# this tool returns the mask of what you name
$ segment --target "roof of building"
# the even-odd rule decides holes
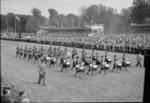
[[[43,30],[51,32],[90,32],[92,30],[89,28],[43,28]]]
[[[131,26],[136,27],[150,27],[150,23],[146,23],[148,24],[131,24]]]

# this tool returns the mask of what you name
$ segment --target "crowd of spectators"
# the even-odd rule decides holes
[[[70,36],[58,37],[60,36],[51,36],[45,35],[47,36],[41,35],[26,35],[28,36],[23,35],[21,39],[24,41],[26,40],[30,42],[32,42],[56,45],[65,46],[75,47],[82,48],[91,49],[104,50],[118,52],[136,53],[140,52],[142,50],[150,50],[150,33],[130,33],[126,34],[102,34],[84,37]]]
[[[74,42],[87,44],[100,45],[110,46],[125,47],[130,46],[128,47],[141,48],[145,48],[150,49],[150,34],[146,33],[144,35],[144,33],[142,34],[117,34],[119,35],[115,34],[108,34],[96,36],[84,37],[83,38],[77,37],[60,37],[62,38],[58,37],[44,37],[40,39],[42,40],[55,41],[70,42]]]

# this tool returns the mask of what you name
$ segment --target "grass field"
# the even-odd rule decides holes
[[[119,73],[115,72],[107,72],[105,76],[103,72],[100,74],[96,73],[87,75],[83,75],[82,78],[77,77],[73,77],[75,70],[61,73],[60,71],[60,67],[56,67],[55,69],[46,68],[46,86],[38,85],[36,83],[38,79],[38,71],[37,64],[35,64],[31,61],[24,60],[20,58],[15,57],[16,50],[16,46],[19,45],[29,45],[34,46],[32,45],[40,46],[40,44],[38,44],[18,42],[7,41],[1,40],[1,74],[3,77],[5,79],[16,86],[17,88],[22,90],[26,90],[29,96],[30,101],[35,102],[69,102],[73,101],[78,102],[142,102],[143,98],[144,74],[145,70],[140,68],[135,68],[136,59],[136,55],[133,55],[127,54],[127,58],[131,61],[132,65],[129,69],[128,72],[124,71],[120,71]],[[115,53],[109,51],[108,55],[112,57]],[[118,53],[117,54],[118,57],[121,61],[121,58],[122,54]],[[101,51],[96,51],[101,55],[105,53]],[[42,45],[46,48],[50,47],[47,45]],[[88,49],[87,52],[89,52]]]

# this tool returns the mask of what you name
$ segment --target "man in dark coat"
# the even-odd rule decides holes
[[[39,69],[38,68],[39,72],[39,75],[38,84],[42,83],[41,82],[42,79],[43,81],[43,85],[45,85],[45,79],[46,71],[45,73],[46,65],[43,59],[41,59],[41,63],[38,65]]]

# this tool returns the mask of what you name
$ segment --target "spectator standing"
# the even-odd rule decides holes
[[[45,79],[46,71],[45,73],[46,65],[43,59],[41,59],[41,62],[38,66],[39,70],[38,68],[39,74],[38,84],[42,83],[41,82],[42,79],[43,81],[43,85],[47,85],[45,83]]]

